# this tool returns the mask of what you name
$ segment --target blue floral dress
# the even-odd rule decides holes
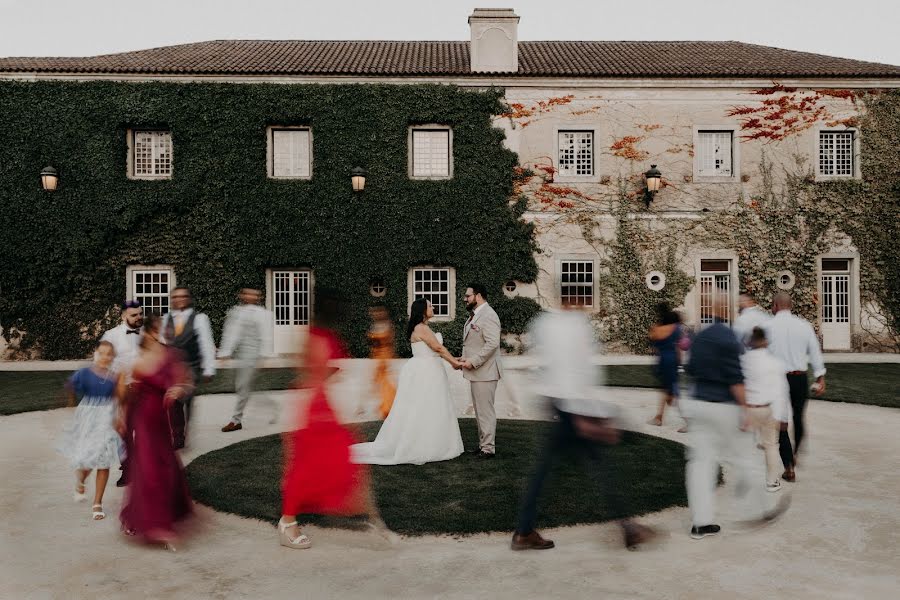
[[[74,469],[108,469],[118,463],[119,447],[121,439],[114,428],[114,419],[116,415],[116,403],[114,399],[115,375],[111,372],[106,376],[97,375],[91,367],[78,370],[68,381],[68,386],[80,400],[71,423],[64,431],[60,451],[70,462]]]

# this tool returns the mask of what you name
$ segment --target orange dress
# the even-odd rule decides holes
[[[329,330],[312,327],[309,332],[307,359],[308,379],[311,389],[311,399],[302,407],[298,418],[302,426],[284,436],[285,471],[282,486],[283,498],[282,515],[308,514],[353,515],[365,512],[365,468],[350,461],[350,448],[356,441],[350,431],[339,423],[327,397],[325,383],[328,376],[331,360],[347,356],[337,336]]]
[[[371,358],[376,361],[374,377],[374,384],[380,399],[379,409],[382,419],[387,417],[391,409],[396,393],[396,385],[390,373],[390,360],[394,358],[394,342],[393,329],[389,327],[382,330],[373,329],[368,333],[372,349]]]

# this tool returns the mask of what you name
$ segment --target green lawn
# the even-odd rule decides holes
[[[422,465],[374,466],[373,477],[377,502],[387,525],[396,532],[411,535],[442,533],[469,534],[484,531],[513,531],[521,494],[549,424],[529,421],[502,421],[498,423],[498,456],[489,462],[466,454],[452,461]],[[198,457],[186,470],[194,499],[215,509],[275,523],[280,516],[281,438],[276,435],[244,441]],[[675,442],[635,433],[626,433],[622,443],[612,451],[629,515],[638,515],[685,503],[683,446]],[[583,472],[578,457],[568,456],[559,462],[557,471],[548,478],[540,504],[539,527],[546,527],[600,522],[621,517],[606,506],[594,481]],[[300,522],[351,528],[360,524],[357,520],[303,515]],[[470,418],[459,420],[464,442],[470,448],[477,445],[476,425]],[[359,426],[359,439],[374,440],[381,423],[373,422]]]
[[[894,363],[866,364],[848,363],[828,364],[826,400],[876,405],[896,408],[900,408],[900,364]],[[53,371],[0,371],[0,415],[56,408],[64,405],[63,383],[71,372]],[[651,365],[613,365],[605,367],[607,383],[612,386],[639,387],[656,387],[656,380]],[[258,379],[260,389],[276,390],[287,389],[296,376],[296,370],[288,368],[264,369]],[[201,386],[199,394],[234,392],[234,370],[221,370],[212,383]]]

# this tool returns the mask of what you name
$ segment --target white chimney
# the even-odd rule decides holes
[[[512,9],[484,8],[476,8],[468,20],[471,33],[470,53],[471,59],[471,71],[476,72],[518,72],[518,45],[517,30],[519,18]]]

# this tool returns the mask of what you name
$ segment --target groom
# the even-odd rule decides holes
[[[476,283],[467,288],[465,295],[466,306],[471,314],[465,324],[463,333],[462,374],[471,384],[471,392],[479,434],[480,450],[476,452],[479,458],[492,459],[495,454],[496,415],[494,405],[495,393],[502,371],[499,354],[501,323],[496,313],[487,302],[487,292],[484,286]]]

